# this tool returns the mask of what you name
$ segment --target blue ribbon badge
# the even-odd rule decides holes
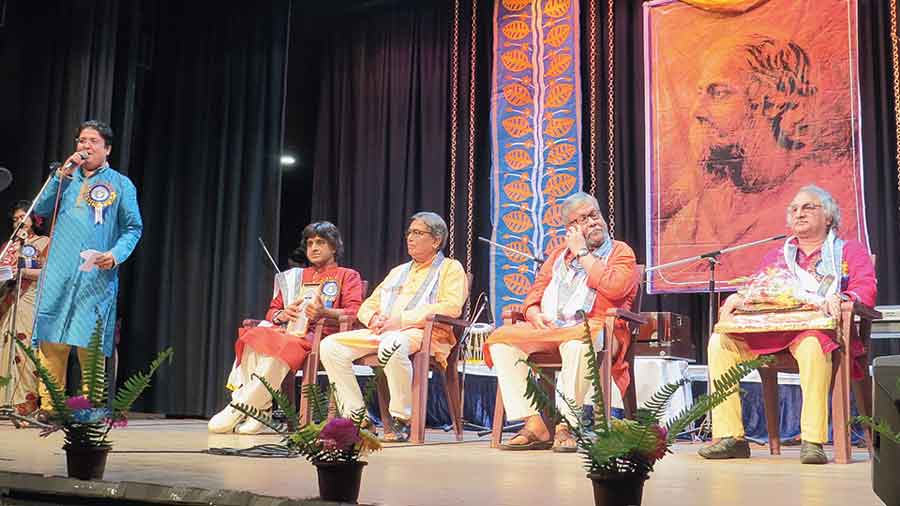
[[[324,308],[333,308],[339,292],[339,286],[336,280],[328,280],[323,283],[321,289]]]

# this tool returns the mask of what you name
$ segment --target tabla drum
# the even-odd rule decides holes
[[[466,347],[466,362],[471,363],[484,364],[483,346],[494,329],[493,325],[485,323],[473,323],[470,328],[468,341]]]

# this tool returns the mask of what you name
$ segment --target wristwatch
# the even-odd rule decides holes
[[[574,258],[579,259],[591,253],[590,252],[587,248],[581,248],[576,254]]]

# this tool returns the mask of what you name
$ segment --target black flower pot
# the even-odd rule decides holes
[[[624,476],[608,476],[596,474],[588,474],[587,476],[593,483],[595,506],[641,506],[643,487],[646,477]]]
[[[110,448],[86,447],[82,448],[76,447],[74,448],[66,448],[67,473],[69,477],[84,480],[101,480],[104,474],[107,458]]]
[[[317,470],[320,495],[321,500],[350,503],[356,503],[359,495],[362,471],[367,462],[358,461],[356,462],[324,463],[315,463]]]

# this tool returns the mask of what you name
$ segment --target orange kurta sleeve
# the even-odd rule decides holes
[[[588,274],[587,283],[589,288],[596,290],[598,294],[610,300],[617,300],[625,298],[634,288],[634,284],[636,260],[633,250],[625,243],[618,241],[614,241],[613,249],[606,262],[597,262]]]

